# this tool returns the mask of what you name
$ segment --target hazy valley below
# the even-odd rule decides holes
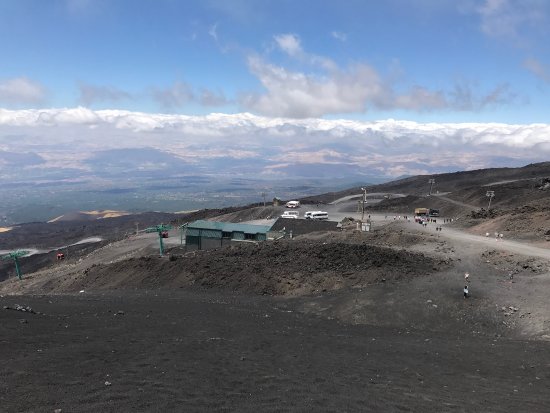
[[[313,179],[260,180],[214,176],[182,176],[184,177],[157,179],[150,177],[145,179],[135,178],[119,178],[111,180],[74,180],[10,183],[0,183],[0,190],[3,194],[0,206],[0,226],[7,226],[24,222],[47,221],[71,211],[86,211],[111,209],[132,212],[159,211],[164,212],[175,212],[209,208],[220,208],[261,202],[265,201],[271,203],[274,197],[285,199],[316,194],[323,192],[337,191],[356,184],[365,184],[354,177],[333,180]]]

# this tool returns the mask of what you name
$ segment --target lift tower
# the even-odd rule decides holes
[[[18,251],[11,252],[6,255],[2,256],[2,259],[5,260],[9,259],[13,259],[15,263],[16,273],[20,281],[22,278],[22,276],[20,271],[18,258],[26,255],[29,254],[29,251],[21,250],[16,250]]]
[[[163,234],[167,232],[168,230],[172,229],[172,226],[168,225],[161,224],[153,227],[150,227],[145,230],[146,233],[151,233],[155,232],[158,233],[159,238],[159,242],[160,256],[163,256],[164,252],[163,238]]]

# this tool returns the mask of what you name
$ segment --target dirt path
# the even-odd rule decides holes
[[[378,200],[378,196],[380,200],[384,199],[384,196],[389,195],[393,198],[402,198],[406,196],[405,194],[395,193],[382,192],[378,192],[374,193],[368,192],[367,195],[367,201],[373,201],[373,197]],[[353,200],[357,201],[362,199],[363,193],[358,193],[360,194],[351,195],[340,198],[328,203],[328,205],[334,205]]]
[[[84,257],[78,259],[72,259],[70,254],[68,259],[57,262],[54,266],[49,266],[41,270],[28,274],[24,274],[24,283],[19,283],[15,280],[6,280],[0,284],[0,291],[14,293],[39,286],[54,279],[62,279],[73,273],[77,272],[81,273],[91,266],[102,264],[107,264],[116,262],[139,256],[155,254],[158,250],[158,235],[155,233],[148,234],[144,233],[139,235],[113,242],[102,247],[96,249]]]
[[[479,209],[479,206],[476,206],[458,201],[452,199],[441,194],[433,194],[431,195],[437,197],[437,198],[456,205],[475,210]]]
[[[435,224],[429,224],[427,228],[412,223],[407,226],[431,235],[441,245],[434,249],[433,245],[416,245],[411,249],[426,253],[431,250],[449,257],[454,260],[456,266],[448,273],[440,273],[438,289],[447,287],[453,290],[450,297],[447,293],[439,294],[439,298],[444,301],[456,299],[464,282],[463,274],[469,271],[471,290],[477,301],[487,300],[484,310],[481,304],[475,311],[485,311],[494,315],[493,321],[514,330],[522,336],[540,338],[550,341],[550,303],[547,299],[547,293],[550,289],[550,250],[511,240],[497,240],[493,237],[479,236],[443,226],[442,231],[435,231]],[[434,291],[430,285],[419,278],[417,288],[421,290]]]
[[[436,224],[431,223],[425,228],[418,224],[414,224],[416,228],[429,233],[434,233],[442,238],[469,243],[473,243],[481,247],[494,249],[502,251],[507,251],[516,254],[550,260],[550,249],[547,249],[520,242],[504,239],[500,239],[496,240],[493,234],[488,237],[480,236],[455,229],[447,227],[443,224],[440,232],[436,232]]]
[[[20,250],[28,251],[30,252],[24,256],[29,256],[37,254],[41,254],[50,252],[58,250],[63,250],[69,247],[90,243],[96,243],[100,242],[104,239],[100,237],[88,237],[77,242],[67,245],[56,247],[41,248],[41,249],[21,247],[15,249]],[[7,254],[14,250],[0,250],[0,255]]]

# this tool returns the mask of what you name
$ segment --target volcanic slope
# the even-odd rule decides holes
[[[549,343],[546,296],[550,287],[547,261],[508,252],[505,243],[457,239],[443,231],[402,220],[391,221],[368,234],[353,231],[310,233],[288,240],[231,246],[217,250],[187,253],[175,246],[170,251],[171,258],[159,258],[151,246],[125,257],[122,251],[131,244],[114,244],[82,259],[78,266],[61,263],[57,268],[1,283],[0,337],[10,337],[1,341],[0,401],[5,412],[44,410],[81,411],[289,411],[515,411],[547,412],[550,405]],[[471,298],[462,297],[463,272],[470,271]],[[109,258],[113,263],[98,263]]]
[[[23,281],[13,279],[0,283],[0,337],[1,362],[0,401],[3,411],[178,411],[423,411],[515,411],[548,412],[550,404],[550,334],[548,292],[550,288],[550,268],[545,249],[526,246],[479,236],[450,228],[450,224],[429,223],[426,228],[408,220],[376,218],[373,232],[320,231],[274,242],[234,245],[211,251],[187,252],[170,236],[167,257],[159,258],[155,234],[143,234],[113,242],[73,260],[24,276]],[[470,298],[463,298],[464,272],[470,272]],[[233,214],[236,221],[246,220],[246,212]]]
[[[303,295],[344,288],[364,286],[382,281],[405,280],[435,272],[441,265],[445,265],[444,260],[432,258],[424,254],[367,244],[361,239],[351,239],[339,233],[332,237],[330,232],[314,236],[306,236],[254,244],[242,243],[215,250],[186,252],[185,248],[175,247],[168,249],[169,255],[160,258],[154,247],[154,234],[138,237],[141,241],[130,239],[111,244],[80,259],[78,263],[61,264],[26,276],[23,284],[14,280],[0,284],[6,291],[22,293],[75,292],[82,289],[103,290],[136,288],[141,289],[150,289],[198,286],[209,288],[219,288],[258,294],[281,295]]]
[[[438,208],[447,211],[446,216],[451,216],[467,214],[472,210],[487,207],[488,201],[486,194],[488,190],[494,191],[495,195],[492,201],[493,208],[502,209],[512,209],[534,202],[543,202],[549,198],[550,184],[550,162],[544,162],[517,168],[497,168],[428,175],[422,175],[401,179],[378,185],[367,186],[367,200],[371,194],[388,194],[389,199],[385,199],[373,208],[379,211],[410,211],[417,207]],[[329,203],[336,199],[356,194],[359,200],[362,192],[360,187],[354,187],[343,191],[303,198],[304,202],[318,202]],[[392,194],[405,194],[406,198],[394,198]],[[435,183],[431,187],[428,179],[434,179]],[[431,188],[432,197],[428,196]]]
[[[81,291],[198,289],[211,289],[241,293],[295,297],[302,297],[303,311],[339,318],[347,322],[399,325],[432,330],[463,329],[466,321],[470,332],[478,331],[488,335],[506,333],[541,337],[550,335],[544,314],[550,308],[538,293],[548,291],[547,278],[549,252],[529,257],[529,247],[514,252],[517,247],[509,241],[496,242],[484,237],[463,238],[460,231],[446,229],[440,233],[435,231],[435,225],[426,229],[410,221],[390,221],[370,233],[359,233],[354,231],[309,233],[295,238],[252,244],[245,243],[214,250],[186,252],[184,248],[173,246],[168,248],[168,256],[158,257],[153,233],[110,244],[83,257],[77,262],[63,263],[26,276],[23,283],[14,279],[0,284],[0,292],[10,294],[70,293]],[[475,273],[474,296],[466,305],[461,295],[463,272]],[[521,312],[513,311],[512,317],[507,315],[509,307],[520,308]],[[513,281],[509,279],[511,272],[515,277]],[[316,300],[306,297],[319,296]]]

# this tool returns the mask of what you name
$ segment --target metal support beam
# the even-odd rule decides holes
[[[13,259],[15,264],[16,273],[19,280],[22,280],[22,275],[20,269],[19,262],[18,258],[26,255],[29,254],[29,251],[20,250],[18,251],[10,252],[10,253],[2,257],[2,259]]]
[[[146,233],[151,233],[155,232],[158,233],[159,239],[159,246],[160,256],[164,256],[164,246],[162,238],[162,233],[171,229],[172,229],[172,226],[168,225],[161,224],[154,227],[150,227],[145,230]]]
[[[22,278],[22,277],[19,266],[19,262],[17,257],[14,257],[14,259],[16,271],[17,276],[20,281]]]
[[[492,199],[495,195],[495,192],[493,191],[487,191],[486,194],[487,197],[489,197],[489,201],[487,210],[489,211],[490,209]]]
[[[361,220],[363,223],[365,211],[365,207],[367,194],[366,187],[365,189],[364,187],[360,189],[363,191],[362,204],[362,215]]]
[[[430,185],[429,195],[431,196],[432,192],[433,185],[435,184],[435,179],[431,178],[428,182]]]

